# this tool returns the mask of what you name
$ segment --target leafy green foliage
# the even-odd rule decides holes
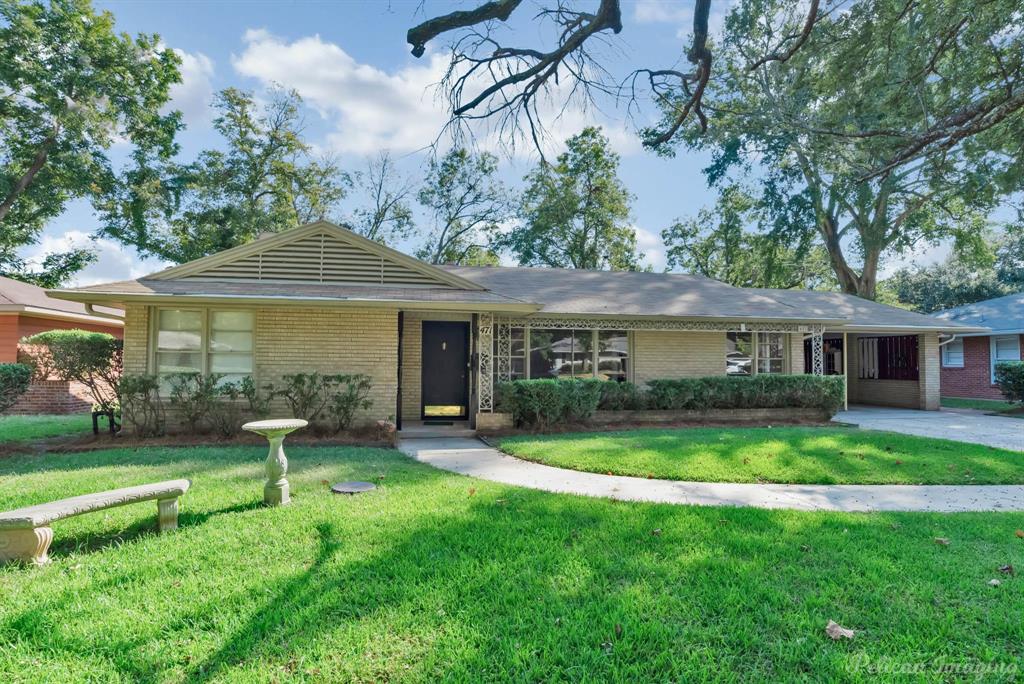
[[[906,267],[895,272],[891,277],[880,283],[880,289],[900,303],[925,313],[929,313],[999,297],[1024,290],[1024,222],[1007,226],[1005,232],[985,242],[995,248],[992,252],[979,255],[965,255],[955,250],[944,262],[928,266]]]
[[[693,218],[676,222],[661,234],[666,247],[667,264],[671,268],[680,267],[686,272],[699,274],[739,287],[825,289],[834,285],[835,281],[826,251],[815,239],[814,233],[804,228],[814,223],[806,211],[788,212],[773,212],[763,207],[752,196],[737,185],[731,185],[722,189],[717,205],[712,209],[704,208]]]
[[[368,397],[372,384],[371,378],[363,374],[347,374],[337,376],[338,389],[332,394],[328,412],[333,418],[335,432],[346,430],[351,426],[357,411],[369,409],[373,403]]]
[[[267,392],[263,392],[250,375],[243,379],[238,388],[242,396],[247,400],[251,413],[258,419],[262,419],[269,415],[270,411],[270,403],[273,397],[271,393],[272,385],[266,386]]]
[[[844,377],[838,376],[759,374],[745,377],[715,376],[696,378],[664,379],[648,381],[648,407],[658,410],[688,410],[766,408],[818,408],[832,414],[844,403]]]
[[[214,374],[205,375],[195,372],[174,373],[167,376],[169,402],[171,407],[184,422],[190,434],[196,434],[206,427],[209,415],[220,394],[218,384],[221,376]]]
[[[582,471],[700,482],[763,482],[801,484],[1024,484],[1024,469],[1019,468],[1020,452],[973,444],[869,430],[832,427],[774,426],[742,428],[655,428],[586,433],[570,433],[506,437],[500,444],[503,451],[529,460]]]
[[[252,94],[228,87],[217,95],[213,105],[217,113],[212,126],[223,137],[223,148],[204,150],[191,164],[157,163],[139,156],[117,194],[104,205],[104,234],[136,247],[140,252],[177,263],[181,263],[252,241],[262,233],[278,231],[332,216],[351,181],[332,158],[315,158],[309,145],[303,140],[300,113],[301,98],[296,92],[274,91],[265,105],[259,106]]]
[[[90,0],[23,1],[0,1],[0,155],[0,274],[54,287],[95,258],[88,249],[48,255],[40,272],[30,273],[16,253],[24,245],[34,244],[47,221],[61,214],[69,200],[86,198],[101,206],[121,183],[106,153],[117,138],[129,141],[134,154],[166,160],[178,151],[173,138],[181,126],[179,112],[162,113],[172,84],[180,81],[179,58],[154,35],[129,36],[115,31],[114,18],[109,12],[95,13]]]
[[[512,414],[515,424],[542,429],[562,421],[570,420],[575,422],[586,421],[597,410],[600,399],[602,380],[562,380],[540,379],[500,382],[496,388],[498,410]]]
[[[688,147],[712,153],[712,162],[705,171],[709,184],[725,187],[739,177],[757,176],[761,185],[755,201],[773,215],[787,211],[795,203],[806,203],[815,219],[807,224],[827,250],[837,279],[843,291],[874,299],[878,268],[882,261],[917,247],[951,238],[962,245],[979,242],[985,216],[1003,199],[1023,187],[1018,144],[1024,132],[1023,100],[1020,96],[1024,39],[1017,0],[999,0],[979,6],[938,2],[906,3],[899,0],[865,0],[842,12],[822,12],[807,42],[786,61],[771,61],[751,71],[749,59],[799,31],[807,8],[796,0],[745,0],[728,14],[722,49],[715,52],[716,74],[709,84],[707,98],[720,104],[708,112],[708,134],[687,131]],[[666,118],[675,117],[675,99],[664,100]]]
[[[385,150],[369,162],[365,171],[353,173],[353,187],[362,197],[363,204],[352,211],[351,229],[369,239],[392,247],[397,240],[407,238],[415,232],[413,214],[409,202],[412,195],[412,185],[396,171],[394,161]]]
[[[462,148],[450,150],[442,159],[431,158],[425,173],[425,180],[418,194],[418,200],[432,216],[433,225],[423,244],[415,254],[419,258],[433,264],[485,265],[497,262],[497,258],[489,248],[489,244],[500,223],[508,218],[509,210],[505,187],[497,178],[497,158],[488,152],[474,154]]]
[[[314,423],[322,417],[330,401],[338,376],[316,372],[310,373],[299,373],[282,376],[285,386],[276,390],[273,385],[267,385],[271,397],[284,399],[291,409],[293,417]]]
[[[146,437],[163,435],[166,427],[165,413],[160,394],[160,378],[153,374],[130,374],[122,376],[118,389],[118,399],[121,411],[122,420],[131,427],[131,432],[134,436]]]
[[[33,335],[26,339],[26,344],[44,349],[45,363],[42,359],[37,363],[46,365],[62,380],[79,382],[87,387],[94,401],[97,410],[112,411],[117,405],[118,388],[122,371],[123,342],[108,333],[93,332],[76,329],[62,330],[53,330]]]
[[[521,204],[521,224],[501,237],[498,244],[512,252],[520,264],[587,269],[639,270],[643,254],[638,252],[635,231],[629,224],[631,196],[618,176],[619,156],[610,149],[609,141],[599,128],[589,127],[566,141],[567,151],[559,155],[554,166],[543,161],[526,177],[527,185]]]
[[[1002,362],[995,365],[995,383],[1003,395],[1011,402],[1024,404],[1024,361],[1017,361],[1013,362]]]
[[[646,395],[637,385],[627,382],[605,382],[600,385],[600,392],[599,409],[612,411],[633,410],[641,410],[646,408],[647,400]]]
[[[210,400],[207,418],[216,433],[225,438],[229,438],[239,433],[243,423],[242,410],[245,397],[239,384],[230,382],[222,382],[216,386],[214,394]]]
[[[0,368],[0,413],[4,412],[11,408],[28,389],[32,376],[32,368],[26,365],[15,363],[1,363]]]

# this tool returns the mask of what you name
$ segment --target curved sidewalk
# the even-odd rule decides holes
[[[966,485],[944,486],[888,485],[795,485],[686,482],[603,475],[558,468],[525,461],[506,455],[476,439],[468,438],[403,439],[398,448],[417,460],[441,469],[485,480],[553,492],[645,502],[714,506],[749,506],[761,508],[858,512],[883,511],[954,512],[973,511],[1024,511],[1024,485]]]

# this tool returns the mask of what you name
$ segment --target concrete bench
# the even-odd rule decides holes
[[[48,552],[53,536],[50,524],[59,520],[87,513],[144,501],[157,500],[159,527],[161,532],[176,529],[178,516],[178,498],[187,492],[192,482],[186,479],[179,479],[84,495],[0,513],[0,562],[19,560],[41,565],[48,563]]]

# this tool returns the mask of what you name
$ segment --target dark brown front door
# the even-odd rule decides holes
[[[468,410],[469,323],[460,322],[423,321],[422,329],[422,418],[467,418]]]

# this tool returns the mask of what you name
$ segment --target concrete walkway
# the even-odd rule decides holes
[[[445,470],[485,480],[552,492],[648,502],[718,506],[747,506],[781,509],[848,511],[922,511],[945,512],[972,511],[1024,511],[1024,485],[1007,486],[809,485],[742,484],[686,482],[603,475],[558,468],[525,461],[508,456],[475,439],[468,438],[402,439],[398,448],[417,460]]]
[[[854,406],[850,410],[838,412],[832,421],[854,424],[867,429],[885,430],[904,434],[953,440],[1015,450],[1024,451],[1024,419],[978,414],[971,414],[945,410],[927,411],[878,407]]]

